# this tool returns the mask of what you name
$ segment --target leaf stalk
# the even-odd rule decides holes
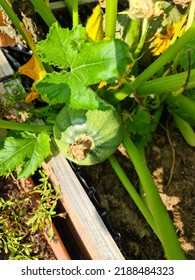
[[[0,128],[5,129],[10,129],[20,131],[25,131],[32,132],[36,133],[47,132],[50,134],[51,134],[53,130],[53,126],[42,125],[38,125],[22,123],[15,122],[3,120],[0,120]]]
[[[167,259],[172,260],[184,260],[185,256],[182,250],[180,245],[174,228],[165,206],[161,199],[150,172],[147,167],[142,157],[134,144],[131,140],[127,131],[124,129],[123,143],[132,162],[134,166],[139,178],[147,199],[149,209],[153,217],[157,231],[165,252]]]

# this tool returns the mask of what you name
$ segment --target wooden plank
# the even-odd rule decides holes
[[[8,63],[8,62],[2,51],[0,49],[0,78],[2,78],[6,76],[13,75],[14,71],[13,70]]]
[[[56,151],[51,159],[47,163],[48,167],[45,167],[49,173],[53,185],[60,186],[62,193],[62,202],[67,214],[74,225],[74,229],[80,237],[81,240],[84,245],[87,252],[91,259],[96,260],[120,260],[124,259],[124,258],[104,224],[96,210],[94,206],[89,199],[86,193],[75,175],[68,162],[61,154]]]
[[[24,93],[25,91],[23,87],[19,78],[14,77],[14,72],[3,53],[1,49],[0,51],[0,102],[7,106],[9,105],[9,102],[5,96],[6,93],[8,93],[13,96],[14,94],[15,96],[19,93]]]

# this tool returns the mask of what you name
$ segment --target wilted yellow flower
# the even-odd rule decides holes
[[[172,39],[176,32],[180,23],[181,22],[179,22],[172,25],[170,24],[167,25],[166,30],[167,35],[164,35],[160,33],[156,33],[150,40],[150,41],[154,40],[153,41],[150,46],[152,49],[151,53],[152,52],[154,56],[157,56],[163,53],[167,50],[171,43]],[[185,25],[180,31],[178,34],[178,38],[179,37],[183,34],[185,30]]]
[[[39,97],[39,96],[38,92],[34,91],[32,91],[26,96],[25,101],[27,103],[29,103],[35,99]]]

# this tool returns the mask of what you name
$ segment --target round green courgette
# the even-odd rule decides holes
[[[61,153],[69,160],[74,162],[79,165],[91,165],[96,164],[102,162],[112,155],[116,150],[120,144],[122,140],[122,123],[114,107],[104,111],[100,110],[77,110],[67,105],[59,112],[56,118],[54,126],[54,138],[57,145]]]

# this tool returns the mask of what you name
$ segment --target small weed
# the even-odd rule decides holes
[[[52,238],[53,236],[53,230],[51,224],[52,220],[52,216],[56,214],[55,210],[60,193],[60,189],[59,188],[55,190],[53,188],[49,182],[48,181],[48,176],[44,173],[40,171],[39,172],[41,176],[40,180],[40,184],[35,187],[30,193],[32,195],[37,195],[41,199],[38,203],[38,207],[33,212],[31,217],[26,224],[31,226],[32,233],[33,232],[35,232],[46,227],[48,228],[49,237]]]
[[[49,237],[52,238],[53,234],[53,230],[51,224],[52,220],[52,216],[56,214],[55,209],[59,195],[59,191],[54,191],[51,185],[48,181],[48,176],[40,171],[41,178],[40,179],[40,184],[36,186],[33,190],[24,194],[23,197],[15,195],[11,196],[7,199],[0,197],[0,253],[5,256],[6,259],[13,260],[26,260],[31,259],[35,261],[43,257],[33,252],[33,243],[30,237],[31,234],[35,234],[44,229],[47,228]],[[38,203],[34,205],[32,200],[34,195],[36,195]]]

